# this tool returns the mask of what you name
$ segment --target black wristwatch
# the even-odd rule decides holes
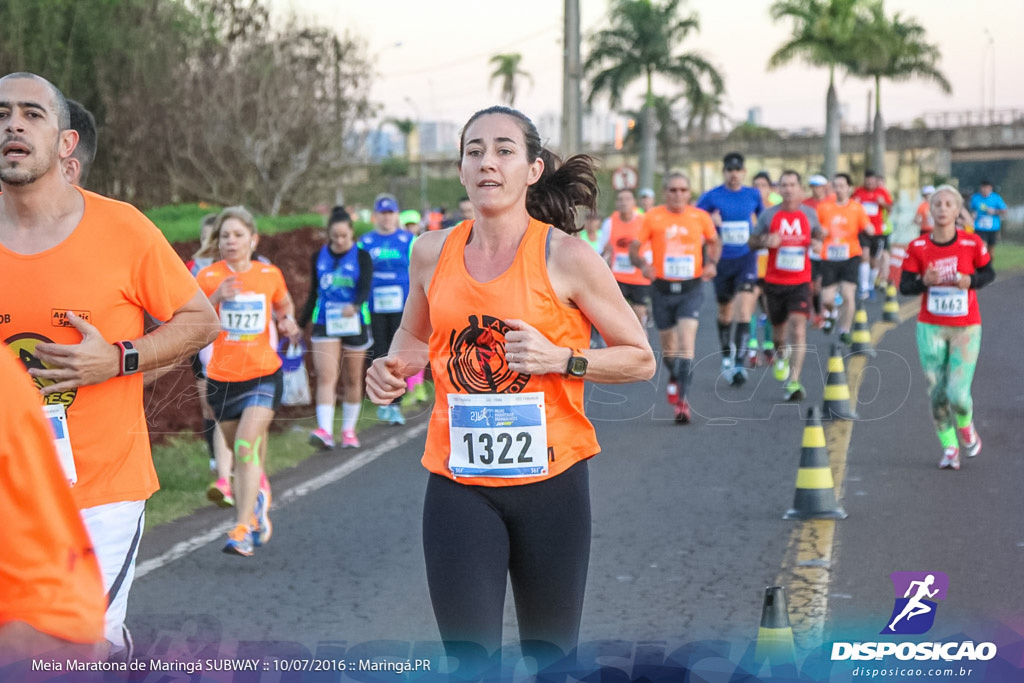
[[[113,344],[119,348],[121,355],[121,359],[120,370],[118,376],[125,376],[135,374],[139,369],[139,353],[130,341],[121,341]]]
[[[575,349],[571,349],[571,355],[568,361],[565,373],[568,376],[581,378],[585,376],[588,366],[588,359],[584,356],[580,350]]]

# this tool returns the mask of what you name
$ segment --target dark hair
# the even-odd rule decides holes
[[[63,131],[70,128],[70,117],[68,103],[63,93],[52,83],[39,75],[28,72],[17,72],[6,75],[0,80],[4,80],[8,78],[15,79],[35,79],[40,81],[48,87],[53,97],[59,130]]]
[[[336,223],[347,223],[351,225],[352,221],[351,216],[345,207],[340,205],[332,208],[332,209],[328,217],[326,227],[328,228]]]
[[[993,184],[990,180],[986,179],[982,179],[979,183],[979,186],[993,186]]]
[[[527,159],[531,163],[539,157],[544,163],[544,170],[539,180],[527,189],[526,207],[530,216],[570,234],[578,233],[583,227],[576,227],[576,207],[583,207],[591,211],[596,211],[598,185],[594,171],[595,161],[593,157],[583,154],[574,155],[564,161],[542,145],[538,131],[530,119],[517,110],[503,106],[492,106],[474,113],[463,127],[459,147],[460,163],[464,152],[465,134],[470,125],[483,116],[494,114],[507,116],[515,120],[524,135]]]
[[[798,183],[802,182],[801,174],[795,170],[789,169],[785,169],[787,170],[783,170],[779,177],[780,181],[783,176],[791,175],[796,177]]]
[[[877,175],[875,171],[871,169],[867,169],[866,171],[865,169],[864,175],[865,179],[873,177],[877,177]]]
[[[848,185],[853,186],[853,182],[851,176],[846,173],[839,172],[834,175],[834,179],[841,178],[845,179]]]
[[[98,140],[95,119],[91,112],[75,100],[67,99],[70,121],[70,128],[78,133],[79,140],[72,156],[79,161],[81,168],[79,179],[79,183],[84,185],[88,174],[97,152]]]
[[[769,184],[773,184],[772,183],[770,175],[767,171],[758,171],[754,176],[752,180],[762,179],[766,180]]]

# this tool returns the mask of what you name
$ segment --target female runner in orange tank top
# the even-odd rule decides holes
[[[376,404],[385,405],[406,391],[405,379],[429,364],[438,387],[422,464],[430,471],[424,506],[423,536],[428,583],[438,627],[449,654],[465,655],[458,641],[474,643],[491,654],[500,647],[506,580],[511,577],[524,655],[536,657],[539,668],[574,651],[577,642],[589,556],[590,516],[587,460],[599,451],[593,428],[583,413],[583,381],[622,383],[651,379],[657,366],[645,333],[597,251],[576,238],[575,206],[594,208],[597,192],[591,158],[577,155],[564,163],[542,146],[535,126],[520,111],[494,106],[473,115],[463,130],[460,148],[460,178],[474,207],[476,220],[421,236],[413,247],[410,294],[401,325],[387,356],[374,361],[367,374],[367,393]],[[607,342],[607,349],[588,349],[591,323]]]

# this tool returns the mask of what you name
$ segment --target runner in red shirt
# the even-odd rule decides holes
[[[862,248],[869,253],[870,263],[862,265],[860,271],[860,295],[862,299],[873,298],[875,285],[880,272],[887,272],[890,246],[884,218],[892,208],[893,202],[892,197],[881,183],[881,178],[874,171],[866,170],[864,185],[854,191],[852,198],[863,206],[871,224],[870,231],[863,236]]]
[[[975,291],[994,280],[991,257],[982,238],[956,229],[955,220],[962,208],[962,198],[955,188],[943,184],[931,196],[930,207],[935,223],[933,233],[915,240],[908,246],[902,269],[900,292],[906,295],[922,294],[922,301],[917,328],[917,341],[920,359],[928,385],[933,417],[943,453],[939,468],[960,469],[960,444],[970,458],[981,451],[981,440],[974,426],[971,387],[980,349],[981,333],[981,318]]]

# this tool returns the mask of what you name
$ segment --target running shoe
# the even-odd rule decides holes
[[[784,390],[784,400],[788,402],[794,402],[803,400],[806,394],[804,388],[800,382],[794,380],[787,383]]]
[[[402,412],[400,404],[392,404],[389,409],[391,409],[388,416],[388,422],[392,425],[404,425],[406,422],[405,416]]]
[[[776,380],[782,382],[786,381],[789,377],[790,373],[789,357],[779,355],[775,360],[773,368],[773,373]]]
[[[381,406],[378,406],[376,411],[377,419],[382,422],[387,422],[390,414],[390,405],[385,405]]]
[[[342,434],[341,448],[360,448],[360,442],[358,439],[354,430],[345,430]]]
[[[677,382],[673,381],[669,381],[667,387],[666,393],[667,401],[670,405],[677,405],[679,401],[679,391]]]
[[[308,439],[310,444],[321,450],[330,450],[335,448],[335,442],[332,435],[322,428],[318,428],[311,432]]]
[[[262,486],[258,493],[251,524],[251,536],[254,547],[260,547],[264,545],[270,540],[273,530],[272,524],[269,518],[269,510],[271,499],[269,489],[263,489]]]
[[[230,482],[228,478],[223,477],[218,479],[209,486],[207,490],[207,498],[216,505],[223,508],[229,508],[234,505],[234,501]]]
[[[684,397],[674,407],[674,418],[677,423],[682,424],[688,424],[691,420],[691,410],[687,401]]]
[[[775,348],[774,343],[769,341],[765,341],[763,347],[763,354],[765,361],[765,365],[770,366],[772,365],[775,359]]]
[[[721,376],[731,383],[734,370],[734,360],[730,357],[723,357],[721,360]]]
[[[750,369],[758,368],[758,349],[756,346],[748,348],[746,355],[745,366]]]
[[[841,343],[848,346],[852,346],[853,342],[852,335],[850,332],[840,332],[839,338]]]
[[[223,548],[223,552],[229,554],[234,554],[247,557],[252,556],[254,550],[253,535],[249,528],[244,525],[236,525],[232,531],[228,533],[228,540]]]
[[[967,457],[972,458],[979,454],[981,450],[982,444],[980,437],[977,433],[972,421],[967,427],[958,429],[958,433],[962,444],[966,452]]]
[[[823,333],[827,335],[832,333],[834,329],[836,320],[831,315],[826,315],[821,328]]]
[[[864,301],[868,300],[870,295],[868,290],[860,289],[857,294],[859,300]]]
[[[425,382],[421,382],[415,386],[412,393],[414,401],[421,403],[426,403],[429,399]]]
[[[823,329],[825,324],[826,318],[823,314],[814,314],[812,317],[812,324],[815,329]]]
[[[740,387],[747,381],[748,377],[747,370],[741,366],[735,369],[731,378],[731,386]]]
[[[960,470],[960,465],[959,450],[956,446],[944,448],[943,456],[939,464],[939,469],[947,469]]]

